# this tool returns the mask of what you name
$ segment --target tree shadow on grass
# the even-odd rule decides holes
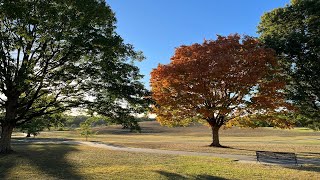
[[[256,150],[248,149],[239,148],[227,146],[224,147],[226,148],[233,149],[243,151],[247,151],[256,152]],[[257,149],[257,151],[258,151],[258,150]]]
[[[12,169],[16,164],[15,159],[17,159],[13,156],[15,156],[14,154],[16,153],[11,153],[13,154],[5,155],[0,155],[0,179],[7,179],[6,177],[9,173],[10,169]]]
[[[282,160],[278,160],[273,162],[267,162],[276,165],[280,165],[287,168],[292,169],[304,171],[309,171],[320,172],[320,159],[318,158],[311,158],[307,156],[310,156],[319,155],[320,153],[308,152],[298,152],[296,154],[298,165],[298,166],[295,164],[287,164],[280,161]],[[214,147],[216,148],[220,148],[233,149],[243,151],[255,152],[260,150],[255,150],[239,148],[226,146],[221,146],[223,147]]]
[[[204,175],[190,176],[186,176],[188,177],[179,174],[165,171],[154,171],[156,172],[170,180],[187,180],[191,179],[200,180],[228,180],[225,178],[209,175]]]
[[[0,179],[7,179],[10,171],[21,163],[25,163],[25,165],[35,166],[30,169],[34,168],[53,178],[58,179],[84,179],[80,175],[75,172],[73,165],[68,162],[66,158],[67,154],[78,150],[72,145],[22,145],[17,144],[13,147],[16,151],[15,153],[7,155],[0,157],[0,163],[1,161],[0,170]],[[19,171],[19,169],[16,170]]]
[[[207,145],[207,147],[216,148],[221,148],[230,149],[234,149],[232,147],[221,145],[222,146],[217,146]]]
[[[308,171],[319,172],[320,174],[320,166],[312,166],[314,165],[308,166],[305,165],[301,166],[295,166],[285,167],[287,168],[302,171]]]
[[[16,137],[18,138],[13,138],[12,140],[12,144],[18,144],[27,143],[27,144],[40,142],[43,143],[63,143],[65,141],[74,141],[73,139],[63,138],[39,138],[35,137],[37,138],[31,137],[33,138],[20,137]]]

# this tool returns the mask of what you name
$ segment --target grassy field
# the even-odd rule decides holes
[[[104,142],[120,146],[137,147],[160,149],[180,150],[187,151],[205,152],[250,155],[254,155],[257,150],[288,152],[298,153],[299,157],[316,158],[320,158],[320,132],[315,132],[306,128],[300,128],[288,130],[275,129],[271,128],[259,128],[255,129],[245,128],[235,128],[223,130],[222,128],[220,131],[220,143],[230,148],[216,148],[208,147],[211,141],[211,132],[208,127],[201,125],[197,125],[190,127],[169,128],[161,126],[156,122],[141,122],[142,133],[131,133],[127,130],[123,130],[120,126],[113,126],[97,128],[96,127],[97,135],[89,138],[89,140]],[[48,138],[56,137],[63,138],[79,139],[84,140],[77,131],[51,131],[49,132],[42,132],[39,137]]]
[[[269,166],[257,164],[244,164],[225,159],[206,157],[182,156],[135,153],[113,151],[85,146],[63,145],[15,145],[14,147],[17,153],[5,156],[0,156],[0,179],[319,179],[319,168],[315,167],[291,167]]]
[[[35,144],[19,144],[14,144],[15,154],[0,157],[0,179],[320,179],[320,166],[314,164],[290,167],[273,166],[251,163],[246,164],[229,159],[189,156],[167,155],[114,151],[81,145]],[[131,133],[118,126],[114,126],[95,128],[97,134],[89,138],[90,141],[98,141],[121,146],[162,149],[233,154],[254,155],[256,150],[262,150],[286,152],[296,152],[299,157],[310,158],[314,160],[320,159],[320,133],[304,128],[289,130],[282,130],[270,128],[246,129],[234,128],[221,131],[221,144],[230,148],[217,148],[207,147],[211,140],[211,133],[208,127],[200,125],[183,128],[169,128],[160,126],[157,122],[141,122],[142,133]],[[80,136],[77,130],[71,131],[49,131],[43,132],[36,138],[61,138],[79,140],[86,140]],[[16,137],[23,134],[15,133]]]

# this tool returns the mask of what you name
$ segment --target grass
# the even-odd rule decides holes
[[[245,164],[228,159],[204,157],[151,154],[114,151],[86,146],[48,144],[44,145],[38,144],[15,144],[14,148],[18,153],[0,157],[0,179],[320,179],[320,167],[316,165],[306,165],[299,167],[270,166],[258,164]],[[298,157],[320,159],[320,132],[314,132],[305,128],[299,128],[291,130],[284,130],[269,128],[247,129],[234,128],[220,131],[221,144],[230,148],[217,148],[207,147],[211,140],[210,128],[199,125],[183,128],[169,128],[160,126],[157,122],[141,122],[142,133],[131,133],[127,130],[123,130],[120,126],[112,126],[95,128],[98,134],[88,139],[92,141],[98,141],[121,146],[162,149],[233,154],[254,155],[256,150],[261,150],[298,153]],[[50,131],[42,132],[37,138],[65,138],[77,140],[85,140],[77,130],[72,131]],[[23,135],[17,133],[15,135]]]
[[[98,134],[88,139],[91,140],[105,142],[111,144],[123,146],[162,149],[177,150],[201,152],[224,153],[231,154],[254,155],[257,150],[285,152],[292,152],[297,153],[299,157],[318,158],[320,159],[320,132],[313,132],[312,130],[305,128],[298,128],[289,130],[285,130],[269,128],[259,128],[255,129],[245,128],[235,128],[223,130],[222,128],[220,131],[220,143],[231,148],[216,148],[208,147],[211,141],[211,132],[209,128],[201,125],[197,125],[190,127],[169,128],[160,126],[157,122],[141,122],[142,129],[142,133],[131,133],[127,130],[123,130],[120,126],[101,127],[94,130],[98,131]],[[51,131],[41,133],[39,137],[48,138],[55,137],[76,139],[84,140],[77,131]]]
[[[182,156],[149,154],[112,151],[98,148],[93,148],[86,146],[62,145],[13,145],[17,153],[5,156],[0,156],[0,179],[319,179],[319,168],[315,167],[289,167],[269,166],[257,164],[244,164],[232,161],[233,160],[208,157]]]

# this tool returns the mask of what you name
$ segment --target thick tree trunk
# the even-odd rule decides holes
[[[15,118],[17,114],[17,107],[19,94],[12,92],[13,95],[8,97],[8,99],[6,103],[6,111],[4,120],[1,124],[2,129],[0,141],[0,153],[3,154],[7,154],[12,152],[13,151],[11,147],[11,138],[13,130],[15,126]]]
[[[26,136],[27,137],[31,137],[31,134],[28,132]]]
[[[215,147],[223,147],[220,145],[219,138],[219,130],[221,126],[211,126],[212,132],[212,142],[210,146]]]
[[[3,154],[7,154],[12,152],[13,151],[11,147],[11,137],[13,130],[14,126],[9,124],[2,124],[2,128],[0,142],[0,153]]]

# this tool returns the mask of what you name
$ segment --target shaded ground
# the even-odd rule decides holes
[[[15,174],[19,172],[19,177],[22,177],[28,179],[30,174],[38,172],[40,176],[45,177],[51,179],[81,179],[81,177],[78,173],[74,171],[74,166],[67,161],[66,157],[71,153],[78,151],[75,147],[69,145],[67,149],[63,146],[48,145],[44,146],[25,145],[25,146],[17,145],[19,146],[13,146],[20,152],[16,152],[10,155],[0,156],[0,179],[10,179],[16,176]],[[31,148],[33,147],[39,147],[37,148]],[[23,146],[23,150],[21,149]]]
[[[52,138],[48,139],[44,138],[36,138],[32,139],[20,138],[22,139],[17,139],[13,142],[16,144],[59,144],[80,145],[85,145],[93,147],[102,148],[110,150],[119,151],[133,152],[144,153],[167,154],[171,155],[200,156],[207,156],[223,158],[227,158],[244,161],[250,161],[255,162],[256,160],[254,156],[239,155],[229,154],[223,154],[211,153],[199,152],[177,151],[167,150],[153,149],[143,148],[139,148],[125,147],[108,144],[100,142],[79,141],[75,141],[67,139],[56,139]]]
[[[0,179],[319,179],[319,168],[269,166],[257,164],[244,164],[235,162],[231,160],[204,156],[181,156],[165,154],[128,152],[122,151],[114,151],[101,148],[93,148],[89,146],[80,145],[42,144],[17,144],[13,146],[17,153],[5,156],[0,156]]]
[[[14,143],[22,144],[24,143],[31,144],[29,143],[38,144],[60,144],[79,145],[83,145],[117,151],[135,152],[142,153],[147,153],[164,154],[173,155],[196,156],[208,156],[222,158],[227,158],[242,162],[257,163],[255,155],[254,156],[231,154],[211,153],[201,152],[179,151],[155,149],[125,147],[108,144],[100,142],[78,141],[74,141],[69,139],[42,138],[26,139],[28,138],[22,138],[18,139],[15,139]],[[320,163],[319,159],[315,159],[300,157],[298,157],[298,165],[306,165],[306,164],[320,167]],[[271,164],[286,165],[296,165],[294,164],[286,164],[280,160],[276,160]],[[228,149],[226,148],[220,148],[223,149]],[[270,164],[272,163],[267,163]]]
[[[297,154],[299,164],[304,164],[303,168],[309,171],[318,171],[320,160],[320,133],[311,131],[305,128],[301,128],[292,130],[282,130],[270,128],[248,129],[233,128],[225,130],[221,130],[221,143],[229,148],[217,148],[207,147],[211,139],[211,133],[209,128],[199,124],[190,127],[170,128],[160,126],[157,122],[141,122],[142,133],[131,133],[127,130],[122,129],[121,126],[112,126],[95,128],[98,134],[88,139],[94,142],[93,146],[104,146],[108,149],[113,149],[118,151],[137,152],[170,155],[208,156],[229,158],[243,162],[252,162],[256,163],[255,158],[255,151],[262,151],[285,152],[293,152]],[[73,131],[55,131],[43,132],[38,136],[41,141],[55,141],[55,138],[65,138],[63,140],[84,141],[83,137],[79,136],[79,131],[75,130]],[[39,138],[30,138],[30,140],[36,140]]]
[[[160,126],[157,122],[141,122],[142,133],[131,133],[127,130],[122,129],[121,126],[114,126],[95,128],[98,134],[88,139],[95,141],[104,142],[108,144],[112,144],[118,146],[142,148],[173,150],[214,153],[227,154],[234,154],[255,156],[255,151],[291,152],[298,154],[298,157],[314,159],[320,159],[320,132],[314,132],[311,130],[305,128],[301,128],[290,130],[284,130],[269,128],[248,129],[234,128],[225,130],[221,129],[220,133],[221,139],[221,144],[230,148],[216,148],[208,147],[211,141],[211,133],[208,127],[201,125],[197,125],[190,127],[169,128]],[[48,138],[55,137],[76,139],[77,140],[84,140],[76,130],[74,131],[64,131],[42,132],[39,137]]]

